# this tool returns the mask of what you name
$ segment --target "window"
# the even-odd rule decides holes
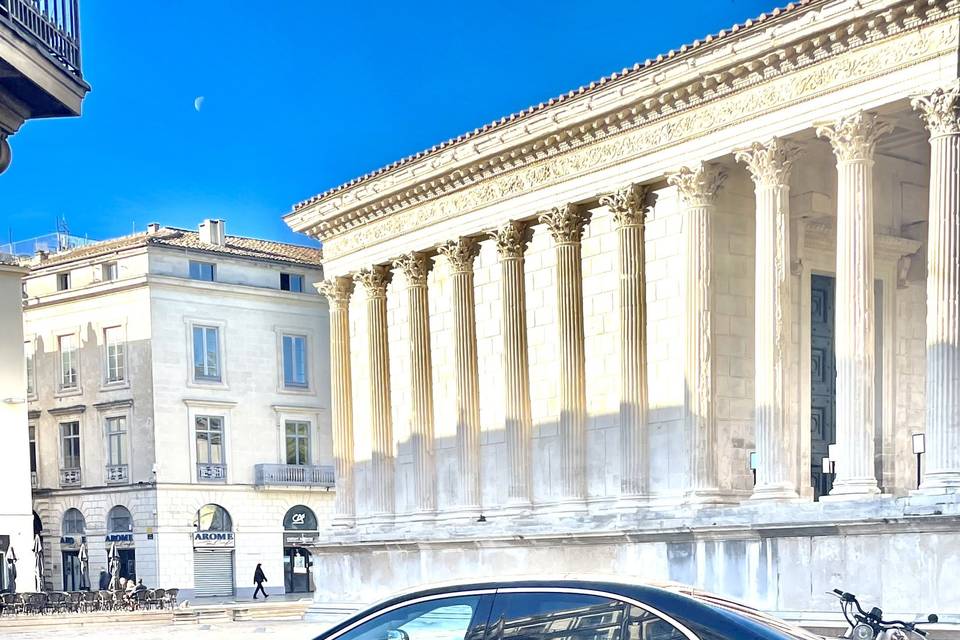
[[[370,619],[338,637],[337,640],[464,640],[479,605],[480,596],[462,596],[436,599],[409,605],[392,610]]]
[[[118,275],[118,266],[117,262],[108,262],[101,265],[101,279],[104,281],[112,281],[117,279]]]
[[[27,395],[32,397],[35,393],[35,368],[34,355],[35,349],[33,341],[27,341],[24,344],[25,361],[26,375]]]
[[[212,531],[225,532],[232,531],[232,519],[228,511],[219,505],[215,504],[206,504],[198,510],[196,525],[198,531]]]
[[[215,264],[206,262],[190,261],[189,264],[189,274],[190,278],[196,280],[211,281],[215,281]]]
[[[219,331],[217,327],[201,326],[193,326],[194,376],[196,380],[220,381]]]
[[[108,531],[111,533],[127,533],[133,531],[132,522],[132,517],[128,509],[121,505],[117,505],[111,509],[108,515]]]
[[[124,381],[125,377],[125,344],[122,327],[109,327],[104,330],[104,337],[106,361],[106,383],[115,383]]]
[[[30,469],[32,473],[37,473],[37,458],[36,435],[36,427],[33,425],[29,425],[29,442],[30,464]]]
[[[63,291],[70,289],[70,272],[57,273],[57,291]]]
[[[286,463],[289,465],[305,465],[309,464],[309,423],[300,421],[287,421],[285,425],[286,449]]]
[[[283,374],[285,387],[295,387],[304,388],[308,387],[307,378],[306,349],[306,336],[284,335],[282,339]]]
[[[211,416],[197,416],[195,421],[196,439],[196,452],[198,464],[207,464],[222,465],[224,460],[223,449],[223,418]]]
[[[77,361],[78,357],[76,336],[72,335],[66,335],[58,337],[58,344],[60,356],[61,369],[60,382],[60,389],[72,389],[76,388],[78,383],[77,366]]]
[[[126,464],[126,450],[125,450],[127,431],[126,416],[116,416],[106,418],[106,428],[108,451],[108,465],[119,465]]]
[[[296,274],[280,273],[280,286],[281,290],[296,292],[303,292],[303,276]]]
[[[62,531],[64,536],[82,536],[85,532],[85,522],[82,514],[77,508],[71,508],[66,510],[63,517]]]
[[[62,449],[62,468],[67,469],[79,469],[81,465],[80,452],[80,426],[78,421],[60,423],[60,430]]]

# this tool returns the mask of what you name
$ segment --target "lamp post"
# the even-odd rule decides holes
[[[912,441],[913,451],[916,456],[917,462],[917,488],[919,489],[921,482],[921,458],[925,451],[925,433],[914,433],[912,436]]]

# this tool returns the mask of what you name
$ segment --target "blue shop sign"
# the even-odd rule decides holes
[[[113,534],[108,534],[106,537],[106,542],[110,543],[115,542],[133,542],[133,533],[115,533]]]
[[[234,547],[235,540],[233,532],[222,532],[207,531],[203,532],[196,532],[193,536],[194,547],[197,548],[230,548]]]

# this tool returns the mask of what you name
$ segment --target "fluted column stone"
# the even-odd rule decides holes
[[[667,176],[668,184],[676,186],[685,210],[686,241],[685,332],[685,419],[690,449],[690,471],[688,499],[693,502],[712,502],[721,499],[718,474],[718,442],[714,400],[714,352],[712,338],[713,316],[713,237],[712,226],[716,196],[727,174],[714,164],[700,163],[692,169],[687,166]]]
[[[539,222],[547,226],[555,242],[557,278],[557,303],[559,340],[560,414],[559,425],[562,498],[578,501],[585,499],[587,494],[586,463],[586,413],[584,331],[581,246],[582,233],[588,220],[587,214],[575,205],[569,204],[539,214]]]
[[[395,509],[394,479],[395,471],[392,426],[386,290],[391,277],[390,269],[380,265],[357,272],[356,279],[366,290],[368,327],[371,437],[372,451],[370,481],[370,515],[380,517],[391,517]]]
[[[754,358],[755,370],[755,431],[757,459],[756,480],[752,500],[790,500],[799,498],[796,467],[797,440],[788,415],[791,389],[789,363],[789,353],[791,342],[791,307],[789,259],[790,240],[789,199],[789,179],[792,163],[799,151],[795,144],[776,138],[765,144],[755,143],[749,148],[736,153],[737,161],[745,163],[755,184],[756,209],[755,304]]]
[[[817,127],[817,135],[831,142],[837,165],[837,241],[835,347],[837,367],[836,399],[837,453],[835,480],[830,495],[834,497],[855,497],[879,493],[874,467],[875,409],[875,343],[873,157],[877,140],[892,129],[890,124],[881,120],[874,114],[861,111]]]
[[[646,496],[649,488],[648,442],[648,405],[646,331],[645,219],[650,207],[648,203],[652,195],[647,187],[637,184],[631,184],[615,192],[600,198],[600,204],[608,207],[613,214],[618,237],[620,336],[620,453],[621,497]]]
[[[508,506],[529,506],[532,502],[531,438],[532,432],[525,284],[524,254],[531,235],[531,228],[523,222],[510,221],[490,234],[496,243],[501,267],[501,293],[504,348],[503,355],[507,465],[508,478],[507,491]]]
[[[956,492],[960,489],[960,85],[956,82],[929,95],[914,98],[913,105],[921,114],[929,132],[931,149],[927,259],[926,372],[926,465],[920,490],[931,493]]]
[[[404,274],[406,280],[409,315],[411,407],[411,445],[414,469],[414,495],[415,509],[421,513],[430,513],[436,510],[436,479],[434,455],[434,416],[430,330],[427,279],[431,264],[430,258],[425,253],[413,252],[394,261],[394,266]]]
[[[457,425],[457,438],[460,478],[460,507],[465,510],[479,510],[481,503],[480,448],[479,376],[478,367],[473,266],[479,251],[479,244],[472,238],[463,237],[439,247],[438,251],[447,258],[452,278],[453,302],[454,359],[456,387]]]
[[[355,492],[353,478],[354,460],[353,413],[352,381],[350,347],[349,305],[354,286],[351,278],[339,277],[326,280],[317,287],[328,299],[330,316],[331,392],[331,407],[333,447],[336,491],[334,501],[334,513],[333,526],[351,526],[355,523],[356,507]]]

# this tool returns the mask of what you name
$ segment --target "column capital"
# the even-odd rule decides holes
[[[793,162],[800,153],[800,146],[794,143],[780,138],[774,137],[766,143],[755,142],[748,148],[735,151],[735,160],[745,164],[754,182],[757,187],[775,187],[788,185]]]
[[[412,252],[396,258],[393,262],[393,267],[400,270],[404,275],[408,287],[425,287],[427,284],[427,277],[433,262],[426,253],[418,252]]]
[[[339,310],[348,306],[354,287],[353,281],[348,277],[334,277],[327,279],[316,285],[319,292],[326,296],[331,307],[335,310]]]
[[[931,94],[912,96],[911,103],[912,108],[919,112],[922,119],[931,136],[952,135],[960,135],[960,81],[955,81],[949,85],[935,89]]]
[[[538,214],[538,222],[547,226],[556,244],[577,244],[581,241],[583,231],[589,219],[589,215],[578,206],[569,203],[559,207],[554,207]]]
[[[392,275],[389,267],[381,265],[376,265],[369,268],[358,271],[354,276],[355,280],[363,286],[368,297],[376,297],[385,298],[387,285],[389,284]]]
[[[490,237],[495,241],[498,253],[501,259],[518,259],[523,257],[526,248],[532,237],[532,230],[529,224],[519,221],[510,221],[490,232]]]
[[[841,117],[832,123],[821,123],[816,125],[816,136],[829,140],[838,162],[862,161],[871,159],[877,142],[880,138],[893,130],[893,124],[880,118],[877,114],[861,110]]]
[[[668,173],[666,177],[669,185],[677,187],[680,194],[687,205],[691,207],[711,205],[727,177],[727,173],[717,164],[701,162],[692,168],[685,166],[674,172]]]
[[[460,237],[459,239],[448,242],[438,248],[438,252],[448,259],[452,273],[467,273],[472,272],[475,259],[479,253],[479,244],[476,239],[469,237]]]
[[[632,183],[609,194],[600,197],[599,203],[609,208],[614,215],[614,223],[618,227],[643,225],[652,205],[651,200],[652,192],[648,186]]]

